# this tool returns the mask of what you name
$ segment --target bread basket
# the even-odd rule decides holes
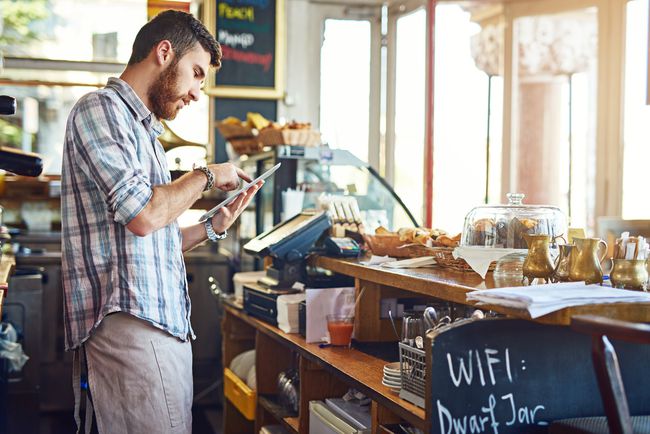
[[[428,249],[430,253],[428,255],[435,257],[436,263],[442,267],[452,269],[459,271],[473,271],[467,262],[461,258],[454,258],[453,253],[455,247],[433,247]],[[496,262],[492,262],[489,267],[489,271],[493,271],[495,268]]]
[[[377,235],[363,235],[367,247],[371,250],[374,255],[381,256],[387,256],[399,258],[410,258],[428,256],[432,256],[431,248],[417,244],[409,244],[401,240],[399,236],[395,234],[381,234]]]

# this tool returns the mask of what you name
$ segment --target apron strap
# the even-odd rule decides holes
[[[82,378],[82,370],[86,373],[85,377],[86,381],[85,393],[86,397],[85,410],[85,424],[84,428],[85,434],[91,434],[93,418],[93,408],[91,400],[86,365],[85,349],[82,345],[73,352],[73,388],[75,404],[74,409],[74,417],[77,427],[76,434],[81,434],[81,418],[80,413],[82,386],[81,382]]]
[[[91,434],[91,430],[92,426],[94,410],[92,404],[89,394],[87,392],[86,403],[85,426],[85,433],[87,434]]]
[[[80,434],[81,420],[80,416],[80,412],[81,378],[81,366],[80,355],[81,351],[79,347],[73,351],[73,367],[72,384],[74,396],[74,416],[75,422],[77,427],[76,434]]]

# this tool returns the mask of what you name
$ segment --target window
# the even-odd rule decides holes
[[[646,105],[647,66],[648,52],[648,0],[632,0],[627,3],[627,20],[625,70],[624,141],[623,188],[622,216],[627,219],[650,219],[650,207],[647,200],[648,166],[650,159],[650,149],[648,142],[650,135],[650,106]]]
[[[461,232],[465,215],[470,209],[485,202],[487,169],[488,102],[491,106],[490,129],[490,201],[500,202],[497,192],[500,180],[500,139],[502,104],[502,79],[496,76],[490,79],[488,73],[477,66],[477,60],[471,51],[471,38],[479,35],[481,26],[470,21],[470,14],[457,5],[439,5],[436,9],[435,89],[434,140],[434,178],[433,225],[452,232]],[[500,52],[496,38],[492,50],[496,53]]]
[[[147,20],[147,1],[143,0],[67,0],[18,2],[2,0],[0,4],[0,14],[5,22],[3,36],[10,39],[3,43],[4,56],[75,61],[88,61],[99,60],[126,63],[130,55],[132,43],[138,30]],[[7,26],[7,14],[25,13],[31,21],[28,27],[30,32],[27,37],[19,37],[19,30]]]
[[[368,162],[369,137],[370,87],[371,26],[368,20],[350,20],[326,19],[324,25],[324,39],[321,51],[320,127],[324,140],[333,148],[348,150],[361,160]]]
[[[423,167],[425,123],[425,103],[426,15],[426,10],[420,9],[407,15],[398,18],[396,28],[396,81],[394,167],[395,165],[394,189],[418,221],[423,222],[423,198],[424,178]],[[403,223],[408,226],[408,222]]]
[[[72,107],[83,95],[105,84],[109,76],[119,76],[130,56],[133,41],[138,31],[147,20],[147,2],[143,0],[101,0],[90,2],[75,0],[16,2],[0,0],[0,29],[0,59],[4,56],[4,69],[0,68],[0,93],[16,97],[18,109],[15,116],[0,118],[0,145],[7,145],[38,153],[44,158],[44,174],[59,174],[61,170],[62,152],[66,121]],[[208,96],[202,96],[200,100],[180,112],[178,118],[168,123],[172,130],[186,140],[202,144],[208,144]],[[169,168],[188,170],[194,163],[205,164],[206,150],[194,147],[173,149],[168,156]],[[27,15],[31,20],[26,29],[16,29],[11,17],[19,13]],[[88,86],[75,86],[82,83]]]

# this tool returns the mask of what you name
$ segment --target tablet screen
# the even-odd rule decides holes
[[[247,190],[249,186],[258,182],[266,179],[274,173],[282,165],[279,163],[249,183],[244,183],[244,185],[236,191],[233,194],[200,217],[199,222],[203,222],[212,217],[217,213],[219,209],[229,204],[239,196],[239,195]]]

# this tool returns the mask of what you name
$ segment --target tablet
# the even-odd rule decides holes
[[[199,222],[204,222],[208,219],[214,216],[222,207],[226,206],[236,199],[240,194],[244,192],[252,185],[271,176],[281,165],[281,163],[278,163],[260,176],[249,183],[244,182],[244,185],[236,191],[233,194],[200,217]]]

